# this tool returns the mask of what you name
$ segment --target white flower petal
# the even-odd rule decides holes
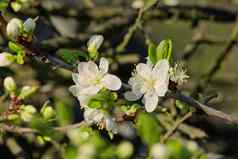
[[[166,59],[163,60],[159,60],[153,69],[152,73],[153,77],[154,77],[158,80],[160,81],[164,81],[167,80],[169,72],[169,64],[168,60],[164,60]]]
[[[109,61],[105,58],[102,57],[100,60],[100,62],[99,66],[100,72],[104,74],[108,72],[109,66]]]
[[[86,70],[87,64],[88,66],[87,62],[80,62],[78,65],[78,72],[79,74],[83,74],[84,70]]]
[[[150,77],[152,72],[152,71],[150,66],[143,63],[141,63],[136,66],[136,71],[140,76],[145,77]]]
[[[79,75],[76,73],[72,73],[72,78],[74,82],[74,83],[78,84],[80,80],[79,79]]]
[[[103,77],[102,82],[105,86],[107,89],[112,90],[119,90],[121,87],[121,81],[117,76],[109,74],[107,74]]]
[[[74,86],[69,87],[69,91],[73,94],[73,96],[77,97],[78,95],[79,90],[77,86],[76,85],[72,85]]]
[[[166,92],[168,91],[169,79],[168,77],[166,81],[156,81],[155,87],[156,93],[159,97],[161,97],[165,96]]]
[[[99,70],[98,67],[94,62],[90,61],[86,64],[88,64],[85,71],[86,72],[90,74],[94,75],[98,74]]]
[[[140,95],[133,93],[135,92],[128,91],[124,93],[124,97],[129,101],[135,101],[141,98],[142,96],[142,94]]]
[[[81,88],[80,94],[87,95],[95,95],[101,90],[103,86],[100,84],[96,85],[93,85],[89,87],[82,89]]]
[[[85,120],[88,124],[99,123],[103,120],[104,116],[104,114],[100,111],[96,109],[86,108],[85,109],[84,114],[84,118]]]
[[[143,101],[145,105],[145,108],[147,112],[153,112],[157,106],[158,102],[158,98],[156,94],[152,93],[147,93],[143,98],[144,101]]]
[[[89,103],[90,96],[84,95],[80,95],[77,97],[80,103],[80,106],[83,107],[87,107],[88,101]]]

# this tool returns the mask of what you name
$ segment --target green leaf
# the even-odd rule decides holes
[[[156,118],[149,114],[144,112],[140,112],[138,115],[137,122],[137,128],[140,136],[143,142],[149,145],[155,144],[156,143],[160,141],[160,137],[163,130],[159,123],[156,119]]]
[[[153,6],[153,4],[154,6],[157,1],[158,0],[156,0],[144,0],[144,5],[145,3],[144,8],[147,9]]]
[[[89,101],[88,106],[92,108],[102,108],[106,109],[111,106],[112,106],[114,102],[117,98],[117,94],[115,92],[111,92],[107,90],[103,90],[101,91],[96,95],[92,97]]]
[[[20,51],[20,53],[24,52],[24,48],[19,44],[11,41],[8,43],[9,48],[13,51],[17,53],[19,53]]]
[[[0,5],[0,11],[5,10],[8,6],[9,0],[1,0]]]
[[[8,43],[8,47],[11,48],[9,49],[15,52],[16,53],[18,54],[14,57],[16,57],[16,62],[19,64],[24,64],[24,59],[25,53],[24,48],[19,44],[11,41]]]
[[[31,121],[30,126],[30,127],[37,130],[43,135],[49,137],[54,140],[58,140],[62,137],[61,134],[60,134],[54,130],[52,125],[48,122],[39,116],[37,114],[36,117],[35,115]]]
[[[172,139],[170,140],[168,140],[166,144],[168,148],[170,153],[171,153],[171,159],[190,159],[191,155],[191,154],[188,149],[184,146],[180,140]]]
[[[87,53],[83,52],[79,50],[69,49],[60,49],[57,51],[57,55],[64,61],[69,64],[74,64],[78,61],[84,61],[88,59],[88,57]]]
[[[148,49],[148,53],[150,61],[154,64],[156,64],[157,61],[156,48],[155,44],[151,43],[150,42]]]
[[[56,113],[58,121],[61,126],[64,126],[68,124],[72,123],[73,119],[73,110],[72,106],[67,105],[61,102],[57,102],[59,103],[56,103]]]
[[[170,61],[173,59],[171,59],[172,57],[172,41],[169,39],[161,41],[157,48],[156,49],[157,61],[162,59],[166,59]]]

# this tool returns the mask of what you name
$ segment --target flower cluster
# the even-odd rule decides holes
[[[75,84],[69,88],[69,90],[74,96],[78,98],[80,104],[85,110],[84,115],[86,123],[87,122],[90,124],[95,123],[104,128],[104,127],[110,132],[116,133],[116,128],[115,123],[112,117],[111,117],[106,113],[98,109],[94,109],[89,107],[88,105],[91,98],[100,92],[101,90],[106,89],[111,91],[115,91],[120,89],[122,84],[120,79],[116,76],[109,73],[108,74],[109,66],[109,61],[105,58],[101,58],[98,66],[95,62],[91,61],[87,62],[80,62],[78,65],[78,73],[73,73],[72,76],[73,80]],[[103,39],[102,36],[94,36],[89,40],[88,45],[88,50],[93,51],[91,50],[97,51],[101,44]]]
[[[36,26],[36,22],[35,22],[37,18],[36,19],[28,18],[23,24],[22,20],[21,20],[17,18],[13,18],[13,20],[12,18],[8,24],[7,25],[7,29],[6,27],[7,34],[10,39],[14,41],[17,41],[20,36],[27,38],[29,40],[31,40],[33,32],[34,31]]]
[[[109,62],[106,58],[102,57],[99,63],[99,67],[94,61],[82,62],[78,63],[78,73],[73,73],[72,77],[75,84],[69,88],[70,92],[79,100],[81,107],[85,108],[84,117],[86,122],[90,123],[95,123],[101,127],[105,128],[109,131],[115,133],[116,128],[114,119],[104,110],[96,109],[98,108],[97,103],[91,107],[89,104],[92,98],[103,90],[116,91],[120,89],[122,84],[120,79],[116,76],[108,73],[109,66]],[[177,64],[173,67],[171,67],[168,59],[164,58],[158,59],[156,63],[151,62],[150,58],[148,58],[146,63],[139,63],[136,67],[132,74],[132,76],[129,80],[128,84],[129,83],[131,90],[124,93],[125,99],[129,101],[136,101],[142,98],[142,102],[147,112],[153,112],[156,108],[158,104],[160,98],[165,96],[169,88],[170,80],[180,85],[186,81],[188,77],[182,65]],[[95,35],[89,40],[88,45],[88,51],[91,52],[97,52],[97,51],[102,43],[103,37],[99,35]]]

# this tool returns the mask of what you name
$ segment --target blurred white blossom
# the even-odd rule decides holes
[[[143,103],[145,104],[145,108],[147,112],[151,112],[154,111],[158,103],[158,97],[164,97],[168,89],[169,79],[169,63],[167,60],[163,59],[158,61],[155,66],[148,64],[141,63],[136,66],[136,69],[132,76],[129,80],[129,84],[132,88],[132,91],[129,91],[124,94],[125,98],[130,101],[134,101],[140,99],[143,95]]]
[[[154,159],[168,159],[169,157],[169,152],[165,145],[161,144],[158,143],[158,144],[153,145],[151,149],[151,154],[153,158]]]
[[[77,159],[94,159],[96,154],[96,149],[94,145],[92,144],[91,144],[87,143],[89,144],[84,144],[80,146],[78,150],[78,154]]]
[[[96,124],[103,128],[105,128],[108,132],[117,133],[117,125],[115,121],[112,117],[100,110],[96,109],[89,108],[85,108],[84,114],[84,118],[85,122],[87,122],[89,124]]]
[[[7,36],[12,40],[17,40],[17,37],[21,34],[21,30],[23,26],[23,24],[21,20],[17,18],[12,18],[14,19],[11,19],[9,23],[8,22],[6,30],[7,32]]]
[[[12,59],[14,58],[12,54],[5,52],[1,53],[0,54],[0,67],[2,67],[7,66],[11,64],[13,60]]]
[[[181,63],[177,63],[173,68],[170,68],[169,72],[170,76],[170,80],[178,84],[179,85],[181,85],[187,82],[187,79],[190,77],[186,74],[187,70],[183,67],[185,66]]]
[[[73,81],[76,83],[68,89],[75,97],[77,97],[80,102],[81,106],[85,107],[86,105],[87,107],[87,103],[90,98],[91,97],[95,95],[103,88],[107,88],[107,89],[115,91],[115,90],[119,90],[121,86],[121,80],[116,76],[108,73],[109,65],[108,59],[102,58],[101,57],[99,67],[93,62],[92,61],[79,63],[78,68],[78,73],[73,73],[72,75]]]

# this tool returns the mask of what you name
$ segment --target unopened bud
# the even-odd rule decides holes
[[[13,18],[7,25],[6,32],[7,30],[7,36],[12,40],[16,41],[21,32],[22,27],[23,25],[21,20],[17,18]]]
[[[104,39],[102,35],[93,35],[89,40],[87,44],[88,48],[88,52],[90,53],[90,57],[95,57],[97,52],[99,48],[102,44]]]
[[[161,144],[156,144],[152,146],[151,152],[153,159],[168,159],[169,155],[168,149],[167,149],[165,145]]]
[[[24,31],[25,31],[30,34],[32,34],[35,29],[36,25],[35,20],[31,18],[29,18],[24,22],[23,27],[24,27]]]
[[[19,93],[19,97],[20,99],[24,99],[28,97],[34,93],[35,93],[38,88],[39,87],[33,86],[24,86],[21,90],[20,95]]]
[[[55,117],[55,110],[50,106],[45,106],[47,107],[43,107],[41,111],[42,114],[45,119],[47,120],[51,119]]]
[[[19,12],[17,11],[21,10],[22,6],[23,5],[18,2],[12,2],[11,5],[12,9],[16,12]]]
[[[132,156],[133,152],[133,145],[129,142],[125,141],[121,143],[120,143],[117,148],[117,151],[116,151],[119,158],[130,158]]]
[[[11,93],[14,92],[15,92],[15,91],[17,87],[15,82],[13,78],[11,77],[6,77],[4,80],[4,87],[7,91]]]
[[[30,122],[34,115],[37,111],[35,107],[31,105],[26,105],[28,106],[22,106],[20,114],[21,119],[26,122]]]

